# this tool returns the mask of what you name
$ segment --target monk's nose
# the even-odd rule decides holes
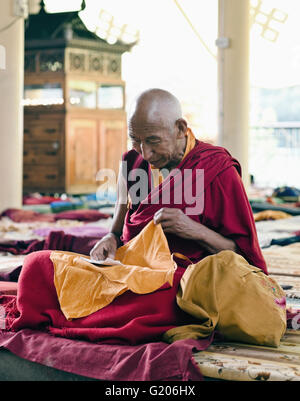
[[[141,148],[142,156],[146,161],[150,161],[152,157],[153,153],[151,149],[152,148],[147,145],[143,144],[141,144]]]

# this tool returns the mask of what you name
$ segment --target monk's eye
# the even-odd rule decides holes
[[[140,140],[134,137],[130,137],[131,140],[133,144],[139,145],[141,142]]]
[[[148,144],[153,145],[159,144],[161,141],[160,139],[148,139],[147,142]]]

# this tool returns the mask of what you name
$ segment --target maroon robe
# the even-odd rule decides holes
[[[184,169],[191,169],[195,173],[197,169],[204,169],[204,208],[201,214],[189,215],[189,217],[235,242],[238,248],[238,252],[251,264],[260,268],[267,274],[266,264],[259,245],[252,211],[241,178],[241,167],[237,160],[231,157],[228,151],[221,147],[211,145],[197,140],[195,146],[177,167],[183,175]],[[174,191],[178,190],[174,177],[170,178],[170,203],[163,203],[162,194],[165,189],[164,182],[151,191],[151,167],[134,149],[124,155],[123,160],[127,162],[127,177],[130,172],[138,168],[145,170],[148,175],[148,194],[140,204],[132,205],[126,215],[122,238],[124,244],[134,237],[152,220],[156,211],[163,207],[170,208],[179,208],[184,211],[188,207],[193,206],[187,204],[183,198],[182,204],[174,203]],[[171,253],[177,252],[183,254],[195,263],[210,254],[195,241],[184,239],[172,234],[166,234]],[[153,194],[159,197],[160,202],[152,205],[149,197]],[[129,195],[134,184],[138,183],[138,179],[133,181],[127,180]],[[192,191],[196,193],[196,184],[194,180]]]
[[[0,305],[5,308],[6,315],[5,324],[6,330],[17,331],[24,328],[35,328],[47,331],[58,336],[85,339],[92,341],[132,344],[160,340],[162,335],[171,328],[185,324],[197,324],[197,320],[180,309],[175,301],[180,280],[185,271],[183,263],[178,264],[172,287],[167,283],[155,292],[148,294],[136,294],[128,291],[118,297],[108,306],[85,317],[68,321],[60,309],[56,291],[53,281],[54,269],[50,257],[51,251],[46,250],[32,253],[26,257],[19,280],[18,296],[0,296]],[[266,273],[266,267],[258,244],[252,212],[240,178],[240,167],[237,161],[231,157],[227,151],[222,148],[202,143],[197,141],[196,146],[180,164],[178,168],[204,169],[204,211],[199,215],[192,215],[191,218],[213,229],[236,242],[242,255],[252,264],[262,268]],[[161,203],[153,205],[142,202],[138,205],[133,205],[127,214],[123,232],[123,241],[126,242],[138,234],[151,219],[156,211],[163,206],[170,207]],[[182,253],[194,262],[206,257],[207,253],[198,243],[167,234],[170,251]],[[124,155],[129,170],[140,166],[150,175],[150,166],[134,150]],[[205,349],[209,343],[205,340],[199,340],[200,349]],[[186,203],[170,205],[185,210]],[[161,184],[153,191],[159,195],[162,190]],[[127,182],[130,190],[134,182]]]

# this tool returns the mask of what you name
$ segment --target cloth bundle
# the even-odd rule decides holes
[[[185,338],[201,338],[209,336],[215,330],[219,331],[226,340],[278,347],[286,328],[286,312],[285,293],[277,283],[259,269],[251,265],[241,256],[231,251],[223,251],[217,254],[207,257],[196,264],[191,264],[186,270],[180,281],[180,285],[177,295],[177,303],[181,309],[199,320],[199,324],[182,326],[171,329],[164,334],[164,341],[171,342]]]

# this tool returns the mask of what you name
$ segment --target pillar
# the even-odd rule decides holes
[[[6,58],[5,69],[0,71],[0,179],[1,186],[0,191],[0,213],[5,209],[9,207],[21,208],[22,202],[22,172],[23,150],[23,108],[22,104],[23,92],[24,70],[24,18],[13,16],[13,0],[2,0],[0,7],[0,45],[5,48]]]
[[[218,47],[218,80],[219,98],[218,123],[219,127],[218,138],[218,144],[224,147],[240,162],[242,169],[243,180],[246,190],[249,184],[248,161],[249,119],[249,33],[250,25],[249,20],[250,0],[219,0],[218,39],[216,43]]]

